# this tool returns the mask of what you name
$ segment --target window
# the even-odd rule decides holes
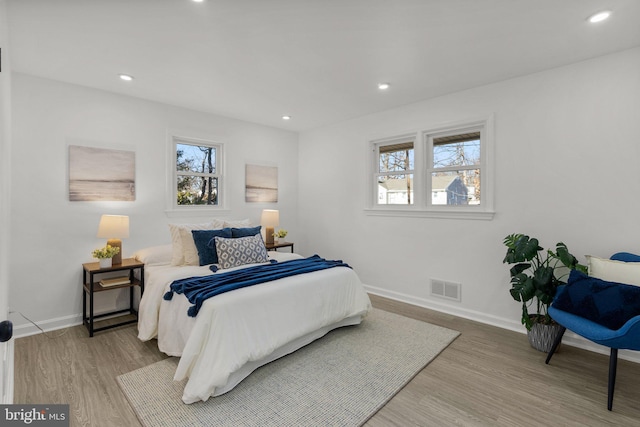
[[[481,136],[481,129],[473,129],[463,132],[457,131],[450,134],[426,135],[429,158],[429,165],[427,178],[427,186],[432,191],[431,205],[480,205],[481,168],[480,164]]]
[[[492,136],[493,118],[471,121],[430,129],[421,130],[415,133],[372,141],[369,143],[371,147],[373,172],[370,183],[373,189],[367,214],[489,219],[493,217],[491,154],[493,145]]]
[[[384,142],[376,145],[377,170],[376,175],[377,187],[377,203],[383,205],[398,204],[409,205],[413,205],[414,157],[414,144],[413,140],[409,141],[399,140],[401,141]]]
[[[222,144],[201,140],[192,140],[185,138],[172,137],[171,151],[173,174],[171,182],[172,208],[187,207],[222,207],[222,189],[221,182],[223,178],[222,173]]]

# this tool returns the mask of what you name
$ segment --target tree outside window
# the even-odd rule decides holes
[[[176,201],[178,206],[191,205],[219,205],[219,161],[221,146],[189,143],[184,141],[177,141],[175,145],[176,173]]]
[[[403,204],[412,205],[414,202],[413,194],[414,176],[414,144],[412,140],[411,142],[380,144],[377,148],[378,157],[377,184],[378,204]]]
[[[475,131],[431,138],[432,153],[432,166],[431,175],[432,205],[479,205],[481,200],[480,158],[481,142],[481,131]]]

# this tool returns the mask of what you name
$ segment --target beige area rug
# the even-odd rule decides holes
[[[170,358],[118,377],[118,382],[141,422],[145,427],[168,426],[358,426],[366,422],[407,383],[458,336],[459,332],[383,311],[374,309],[360,325],[336,329],[320,339],[297,351],[260,368],[254,372],[230,392],[203,402],[187,405],[180,401],[185,382],[172,381],[178,358]]]

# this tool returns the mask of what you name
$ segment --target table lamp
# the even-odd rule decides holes
[[[129,237],[129,217],[122,215],[102,215],[99,226],[97,237],[108,239],[107,244],[113,247],[117,247],[120,249],[119,253],[112,258],[112,264],[122,264],[122,243],[120,239]]]
[[[279,225],[279,210],[272,210],[266,209],[262,211],[261,220],[261,224],[265,229],[265,244],[274,244],[274,227]]]

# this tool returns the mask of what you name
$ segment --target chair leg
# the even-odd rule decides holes
[[[548,354],[546,359],[545,364],[549,364],[550,360],[552,356],[555,352],[561,341],[566,330],[563,326],[560,332],[556,338],[551,349]]]
[[[611,348],[609,368],[608,394],[608,410],[611,411],[612,407],[615,385],[617,365],[617,361],[618,349],[614,348]]]

